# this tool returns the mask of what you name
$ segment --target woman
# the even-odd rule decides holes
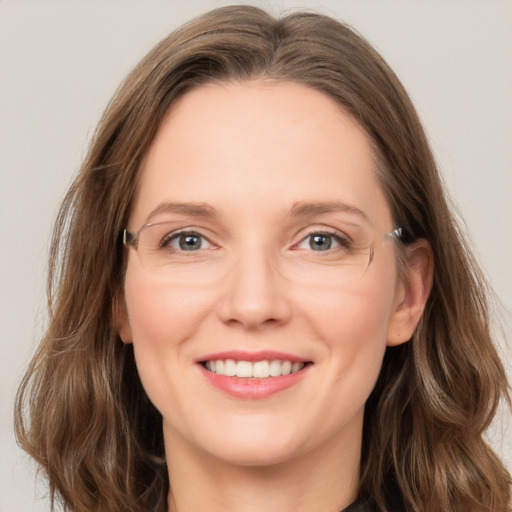
[[[17,433],[22,446],[45,468],[53,496],[73,511],[320,510],[506,511],[510,509],[510,476],[482,437],[508,385],[489,333],[485,283],[449,211],[431,152],[413,107],[398,79],[375,51],[349,28],[325,16],[301,13],[277,20],[255,7],[227,7],[204,15],[165,38],[130,74],[106,110],[81,171],[65,199],[56,224],[50,267],[50,326],[19,390],[17,406]]]

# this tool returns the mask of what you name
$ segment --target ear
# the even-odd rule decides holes
[[[120,294],[116,299],[113,305],[113,320],[114,328],[123,342],[128,344],[133,342],[131,328],[128,316],[126,305],[123,294]]]
[[[397,286],[392,313],[388,327],[387,346],[395,346],[407,342],[412,336],[420,320],[432,288],[434,263],[432,250],[428,241],[421,239],[406,247],[406,260],[403,275]]]

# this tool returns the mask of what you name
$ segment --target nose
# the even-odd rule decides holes
[[[218,315],[223,322],[243,326],[247,329],[257,330],[265,326],[285,324],[290,316],[291,308],[286,292],[286,284],[279,274],[276,263],[271,257],[266,257],[262,251],[253,250],[237,257],[225,278],[223,285],[222,295],[218,303]]]

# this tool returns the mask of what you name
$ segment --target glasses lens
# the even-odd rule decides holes
[[[289,279],[296,281],[308,281],[319,284],[324,283],[335,283],[356,278],[364,274],[372,258],[376,239],[372,229],[351,226],[346,229],[347,233],[337,230],[333,232],[319,230],[308,233],[298,242],[290,246],[284,251],[276,250],[275,271]],[[184,279],[188,282],[214,278],[226,272],[232,264],[223,249],[212,242],[202,232],[191,229],[176,230],[176,225],[171,223],[158,223],[145,226],[140,231],[137,251],[142,265],[147,271],[166,279]]]

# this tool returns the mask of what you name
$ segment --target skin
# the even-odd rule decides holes
[[[171,108],[146,156],[128,227],[134,233],[147,222],[152,211],[166,200],[207,204],[218,211],[215,218],[159,212],[150,221],[172,220],[180,228],[191,228],[209,237],[212,244],[188,261],[178,255],[172,275],[163,279],[142,266],[136,250],[129,249],[124,291],[124,306],[119,313],[119,333],[124,342],[133,343],[139,374],[148,396],[162,414],[170,482],[169,511],[339,511],[356,499],[364,405],[378,376],[386,346],[407,342],[416,326],[430,289],[432,262],[429,246],[423,241],[408,249],[409,266],[402,278],[398,278],[394,242],[379,242],[394,227],[390,210],[375,176],[375,164],[366,133],[326,95],[297,83],[254,82],[202,86],[186,94]],[[212,352],[278,350],[314,362],[295,385],[261,400],[236,398],[215,388],[205,378],[196,360]],[[360,278],[349,280],[338,280],[336,257],[318,260],[306,243],[296,247],[311,229],[340,229],[340,213],[333,212],[296,217],[289,210],[300,201],[341,201],[356,207],[366,215],[377,240],[374,259]],[[362,223],[356,215],[352,223]]]

